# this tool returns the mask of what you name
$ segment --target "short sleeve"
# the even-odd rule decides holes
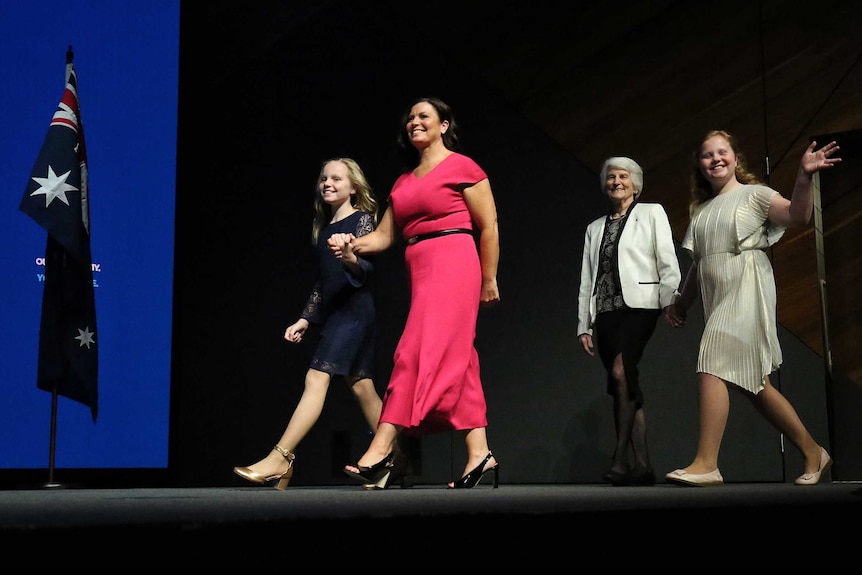
[[[465,181],[459,182],[469,187],[483,180],[488,178],[487,174],[472,158],[459,154],[457,167],[459,171],[459,176]]]
[[[690,253],[694,253],[694,237],[693,224],[696,215],[701,209],[703,204],[702,204],[693,210],[690,217],[690,221],[680,245],[684,249]]]
[[[756,234],[761,233],[765,225],[765,236],[769,246],[773,245],[780,240],[786,230],[786,227],[773,224],[767,220],[770,203],[774,195],[779,193],[775,190],[764,185],[750,185],[746,200],[741,203],[736,215],[736,221],[737,239],[740,244],[745,244],[747,239]]]

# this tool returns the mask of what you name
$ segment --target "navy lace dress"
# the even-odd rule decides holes
[[[358,258],[363,272],[357,277],[350,273],[341,261],[332,255],[326,241],[333,233],[352,233],[358,237],[374,231],[374,222],[372,216],[364,212],[358,211],[342,220],[329,225],[322,230],[315,248],[318,266],[318,278],[301,315],[311,323],[320,325],[320,339],[310,364],[311,368],[337,376],[355,376],[361,378],[373,378],[375,358],[376,318],[371,282],[373,266],[369,259]]]

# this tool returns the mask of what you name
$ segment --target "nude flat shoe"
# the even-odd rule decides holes
[[[797,485],[815,485],[819,482],[821,475],[829,469],[832,463],[832,459],[825,449],[821,447],[821,454],[819,468],[816,472],[799,476],[794,483]]]
[[[718,486],[724,483],[723,478],[718,469],[706,474],[693,474],[685,472],[683,469],[677,469],[667,474],[664,479],[679,484],[704,487],[709,486]]]

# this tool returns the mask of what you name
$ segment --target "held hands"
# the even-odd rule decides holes
[[[344,233],[332,234],[327,241],[330,250],[337,259],[340,259],[348,263],[354,263],[358,260],[353,251],[351,243],[355,238],[354,234]]]
[[[664,314],[667,325],[671,327],[683,327],[686,322],[686,312],[677,302],[664,307]]]
[[[834,158],[830,157],[840,148],[834,140],[819,150],[815,151],[816,141],[812,141],[801,158],[800,168],[806,175],[812,175],[821,169],[828,168],[842,161],[839,157]]]

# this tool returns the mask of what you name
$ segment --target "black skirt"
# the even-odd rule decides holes
[[[655,330],[661,310],[653,309],[624,308],[597,314],[594,326],[594,338],[599,355],[608,374],[607,385],[607,394],[615,395],[615,387],[610,374],[616,355],[622,355],[629,395],[639,407],[643,405],[643,394],[639,384],[638,364],[645,348]]]

